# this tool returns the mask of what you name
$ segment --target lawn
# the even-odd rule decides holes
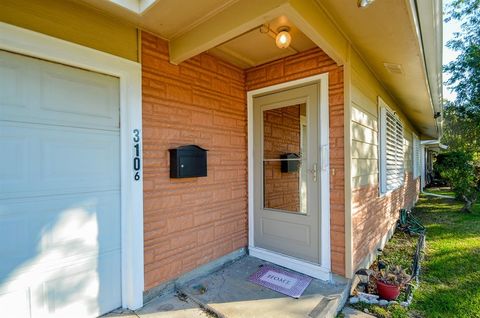
[[[410,309],[411,313],[417,312],[424,317],[480,317],[480,202],[474,208],[474,213],[466,214],[459,212],[463,205],[453,200],[422,195],[415,209],[415,214],[427,228],[427,243],[425,259],[422,264],[421,281],[420,288],[415,292],[414,301]]]
[[[376,317],[395,318],[419,317],[430,318],[450,317],[461,318],[480,318],[480,203],[475,204],[473,213],[467,214],[460,212],[462,204],[452,199],[422,195],[419,200],[414,210],[414,214],[427,228],[425,257],[421,265],[420,286],[415,291],[412,305],[406,310],[398,305],[382,307],[360,303],[351,306],[362,311],[366,309]],[[409,235],[397,230],[385,247],[382,254],[381,259],[389,264],[401,265],[404,269],[410,267],[418,237]],[[447,189],[429,189],[431,193],[442,194],[448,194]],[[398,301],[405,301],[405,294],[401,293]]]

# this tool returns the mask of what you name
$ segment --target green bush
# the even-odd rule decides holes
[[[467,212],[471,212],[472,204],[476,202],[480,189],[480,167],[476,165],[472,154],[461,151],[453,151],[439,154],[436,159],[434,168],[439,172],[442,178],[446,179],[456,196],[456,198],[464,202],[465,204],[462,211]]]

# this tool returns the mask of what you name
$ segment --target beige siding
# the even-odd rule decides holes
[[[123,24],[116,19],[104,15],[97,11],[71,1],[59,0],[0,0],[0,21],[45,34],[122,57],[134,61],[138,61],[137,29],[133,26]]]
[[[412,169],[412,134],[414,130],[408,120],[358,56],[352,51],[351,62],[350,104],[351,126],[351,162],[352,250],[352,265],[353,271],[360,266],[367,266],[374,256],[376,248],[380,247],[398,217],[398,212],[400,208],[412,206],[417,198],[419,180],[413,178]],[[382,196],[379,192],[379,118],[378,97],[382,98],[389,107],[398,114],[404,128],[404,157],[405,177],[404,184],[399,188]]]
[[[402,123],[404,127],[404,145],[405,173],[410,173],[413,171],[412,160],[412,129],[410,123],[388,96],[384,90],[366,69],[362,63],[354,58],[352,62],[351,111],[351,133],[352,137],[351,146],[352,165],[351,169],[352,183],[352,189],[363,186],[378,184],[379,162],[378,163],[379,155],[378,149],[379,141],[378,102],[378,96],[385,100],[388,105],[399,114]]]
[[[365,185],[378,183],[378,129],[377,110],[375,93],[367,87],[363,87],[362,80],[359,74],[353,69],[352,76],[352,105],[351,109],[352,129],[352,140],[351,147],[352,165],[351,169],[352,181],[352,188],[356,188]]]

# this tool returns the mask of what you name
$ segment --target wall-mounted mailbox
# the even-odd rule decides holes
[[[207,150],[195,145],[189,145],[185,146],[181,146],[173,149],[169,149],[170,155],[170,178],[180,178],[203,177],[207,177]]]
[[[280,159],[294,159],[292,160],[282,160],[281,163],[281,172],[284,173],[289,173],[298,172],[300,163],[300,160],[295,160],[300,158],[299,154],[293,153],[286,153],[281,155],[280,154]]]

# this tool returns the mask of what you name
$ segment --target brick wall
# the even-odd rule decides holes
[[[280,159],[281,154],[290,153],[300,154],[300,116],[301,104],[291,106],[268,110],[264,112],[263,126],[264,128],[263,138],[265,159]],[[300,203],[299,172],[281,172],[281,161],[268,161],[264,163],[264,183],[265,207],[295,212],[300,212]]]
[[[357,268],[370,253],[375,252],[376,246],[394,225],[399,216],[399,210],[403,208],[409,208],[413,206],[418,197],[420,186],[420,178],[414,179],[412,173],[407,173],[403,186],[385,196],[379,196],[378,184],[374,184],[360,187],[353,190],[352,195],[352,202],[353,216],[352,220],[353,232],[353,252],[354,268]]]
[[[330,186],[331,196],[330,200],[331,214],[331,250],[332,272],[345,276],[345,244],[344,223],[345,219],[344,190],[344,98],[343,67],[340,67],[319,48],[315,48],[307,51],[246,70],[246,89],[251,90],[293,80],[329,72],[329,100],[330,140],[330,159],[331,173]]]
[[[169,63],[167,42],[145,32],[142,35],[142,55],[144,195],[145,290],[176,277],[214,259],[247,245],[247,186],[246,109],[244,75],[242,70],[206,54],[202,54],[176,66]],[[187,144],[196,144],[208,150],[208,178],[170,179],[168,149]]]

